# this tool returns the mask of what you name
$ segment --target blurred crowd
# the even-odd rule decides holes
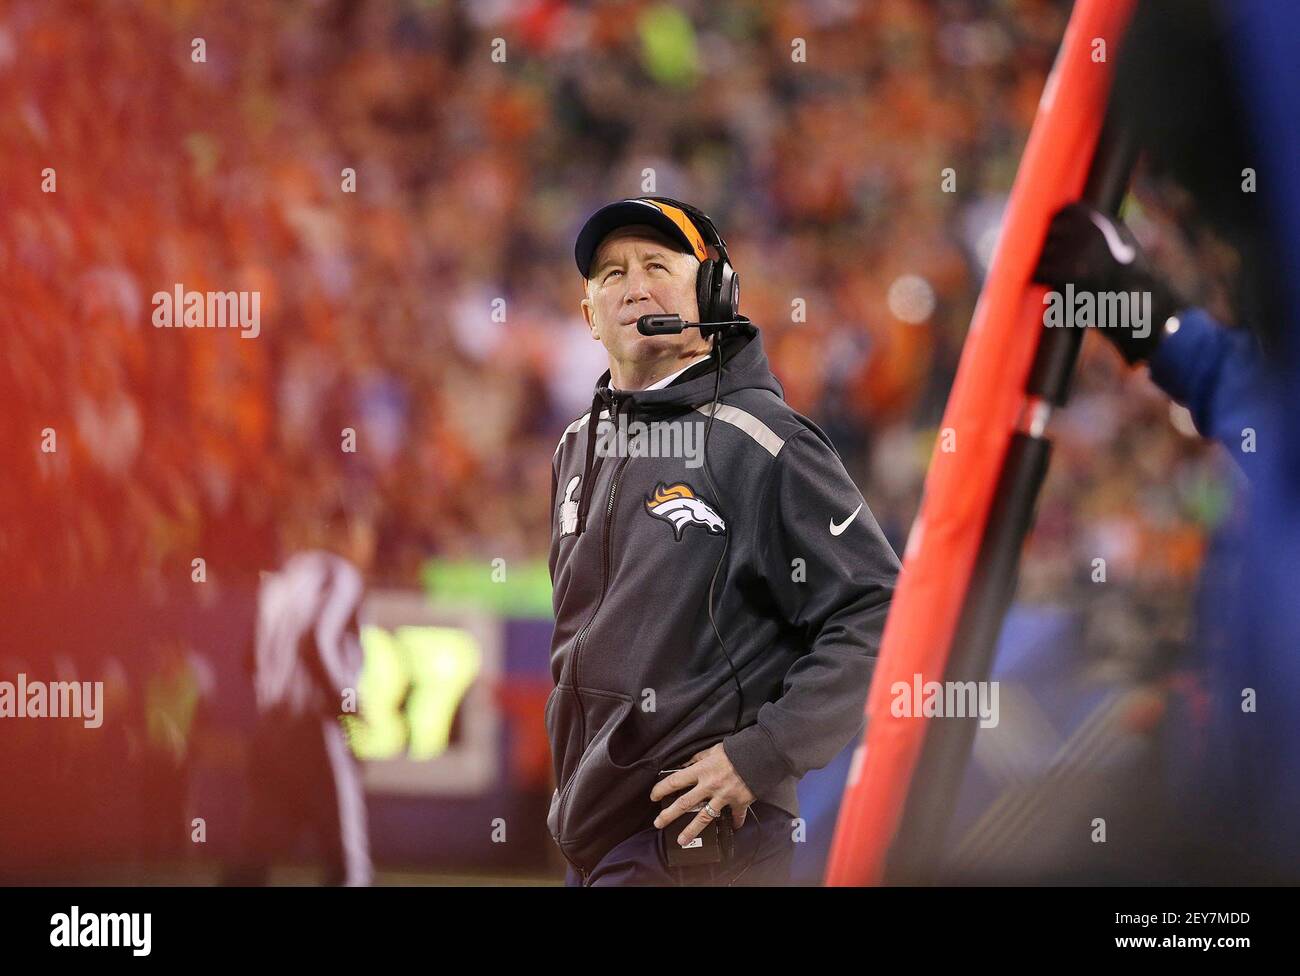
[[[0,268],[5,478],[0,479],[0,561],[21,585],[51,588],[98,577],[185,580],[198,556],[216,580],[268,567],[341,510],[374,535],[373,581],[412,585],[424,560],[543,557],[550,538],[548,461],[564,426],[583,411],[605,359],[582,325],[572,243],[585,216],[609,200],[650,191],[691,201],[715,217],[744,281],[742,311],[755,320],[789,401],[830,433],[890,539],[901,552],[1001,213],[1068,11],[1057,0],[795,0],[772,3],[520,0],[228,4],[14,0],[0,14],[0,160]],[[1115,639],[1147,644],[1181,616],[1207,534],[1227,507],[1222,461],[1140,373],[1090,336],[1069,408],[1056,423],[1057,451],[1022,574],[1022,597],[1059,601],[1095,594],[1094,559],[1103,557],[1128,622]],[[1189,202],[1141,177],[1131,224],[1182,287],[1230,322],[1232,254],[1188,230]],[[262,319],[257,339],[226,329],[154,329],[150,296],[180,284],[191,290],[259,290]]]

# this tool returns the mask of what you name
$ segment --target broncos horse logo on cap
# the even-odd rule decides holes
[[[686,483],[677,483],[669,486],[659,483],[653,495],[647,496],[645,503],[646,510],[651,516],[668,522],[673,528],[676,541],[681,541],[683,530],[689,525],[700,525],[710,534],[724,534],[726,526],[719,514]]]

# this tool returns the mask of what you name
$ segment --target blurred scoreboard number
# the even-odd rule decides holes
[[[493,789],[499,780],[501,719],[491,693],[500,675],[502,622],[484,613],[431,606],[423,592],[378,591],[368,595],[361,611],[361,629],[364,663],[358,690],[357,713],[343,718],[352,750],[362,762],[367,792],[413,795],[470,795]]]

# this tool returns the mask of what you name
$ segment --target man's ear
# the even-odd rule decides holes
[[[599,341],[600,337],[597,327],[594,322],[594,307],[592,301],[588,298],[583,298],[580,303],[587,326],[593,339]]]

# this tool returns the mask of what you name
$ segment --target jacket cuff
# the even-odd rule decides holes
[[[722,740],[725,753],[734,768],[756,799],[762,799],[771,795],[777,786],[786,779],[794,775],[786,763],[784,758],[767,732],[760,724],[756,723]]]

